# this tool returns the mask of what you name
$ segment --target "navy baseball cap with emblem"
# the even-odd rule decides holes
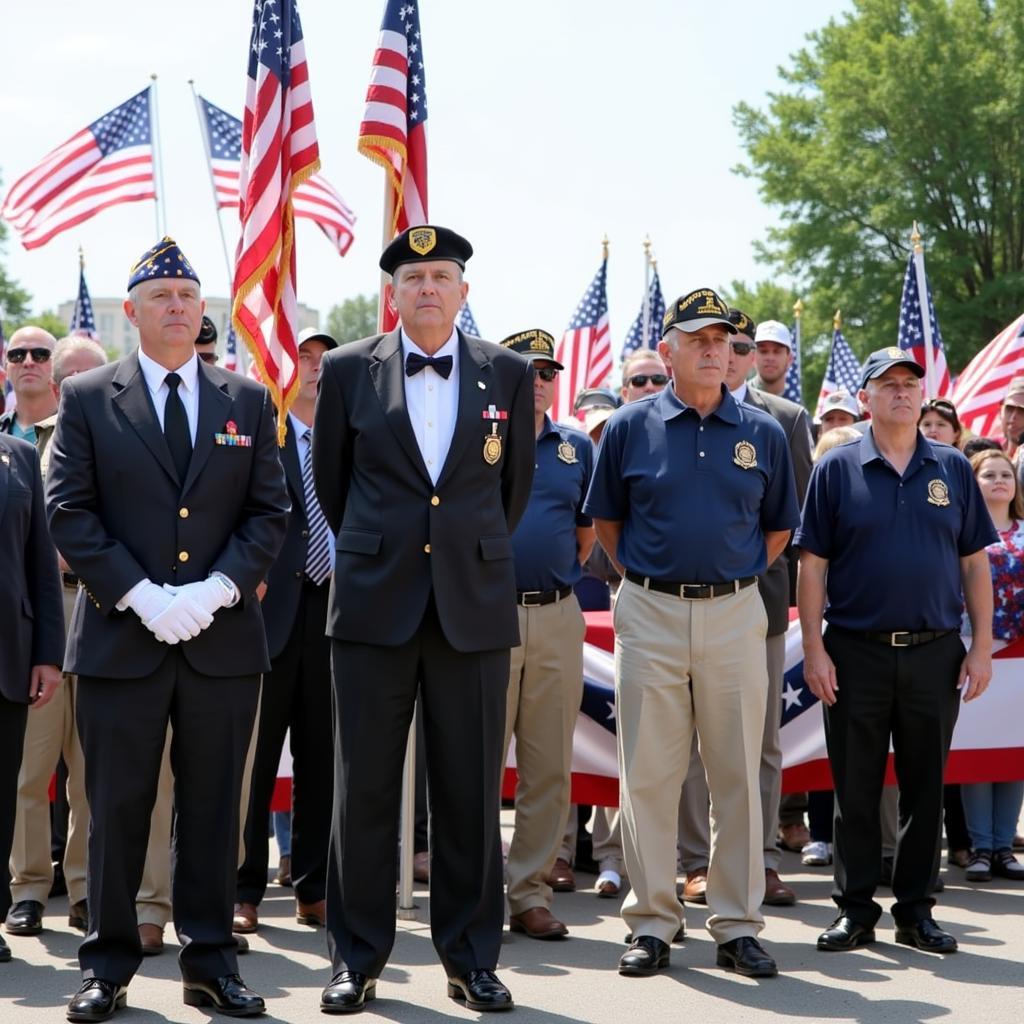
[[[926,370],[910,356],[906,351],[896,347],[889,347],[872,352],[867,358],[862,368],[861,377],[861,388],[865,387],[869,381],[876,378],[894,366],[902,365],[908,367],[919,378],[923,378]]]
[[[680,297],[668,308],[663,318],[662,337],[672,328],[689,333],[694,333],[707,326],[723,325],[729,333],[736,334],[738,329],[729,319],[730,310],[727,304],[713,289],[701,288]]]
[[[200,279],[174,240],[169,236],[165,236],[158,243],[145,252],[130,269],[127,290],[129,291],[138,284],[147,280],[171,278],[189,279],[201,284]]]
[[[739,309],[731,306],[728,317],[730,321],[737,329],[737,333],[744,334],[753,342],[756,330],[756,325],[754,321]]]
[[[400,234],[387,245],[380,258],[379,267],[391,276],[399,266],[408,263],[428,261],[447,260],[454,262],[463,270],[474,249],[467,239],[448,228],[432,225],[420,225],[409,228]]]
[[[552,335],[545,331],[538,329],[532,329],[517,333],[506,338],[500,343],[502,347],[507,347],[532,361],[542,360],[551,363],[553,367],[561,370],[565,367],[554,358],[555,341]]]

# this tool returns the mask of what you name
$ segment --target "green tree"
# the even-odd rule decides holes
[[[823,311],[841,307],[846,321],[864,326],[849,339],[860,353],[895,342],[901,289],[913,220],[921,222],[930,281],[950,363],[956,370],[1024,307],[1024,0],[854,0],[854,12],[814,33],[779,73],[786,88],[770,95],[766,111],[740,104],[733,114],[750,162],[736,171],[759,179],[762,198],[780,209],[782,225],[770,231],[759,256],[788,277],[801,281]]]
[[[52,310],[46,310],[39,314],[21,318],[10,326],[10,331],[29,325],[40,327],[52,334],[58,339],[68,334],[68,324]]]
[[[28,314],[31,295],[9,277],[4,267],[0,263],[0,314],[3,318],[5,334],[9,334],[13,329],[9,324],[24,317]],[[0,254],[4,251],[7,234],[7,226],[0,221]]]
[[[360,295],[345,300],[339,305],[334,306],[328,313],[326,331],[341,344],[366,337],[377,332],[377,296]]]

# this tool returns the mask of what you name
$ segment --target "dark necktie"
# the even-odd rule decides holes
[[[433,367],[443,378],[448,379],[453,368],[453,359],[451,355],[440,357],[426,357],[411,351],[407,356],[405,367],[406,375],[410,377],[418,373],[426,367]]]
[[[192,453],[192,441],[186,411],[177,389],[182,379],[176,372],[166,374],[165,381],[169,389],[164,412],[164,433],[180,482],[184,483]]]
[[[316,496],[313,478],[311,454],[311,430],[307,429],[303,435],[306,445],[302,466],[302,475],[308,532],[307,551],[305,570],[307,576],[317,585],[321,584],[330,573],[331,568],[329,548],[330,542],[329,529]]]

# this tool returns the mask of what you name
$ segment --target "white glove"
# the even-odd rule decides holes
[[[122,599],[118,604],[119,608],[131,608],[138,616],[147,629],[151,620],[165,610],[172,600],[172,595],[168,594],[158,585],[146,579],[136,584]]]
[[[213,622],[213,616],[204,609],[187,593],[177,593],[172,596],[168,606],[147,624],[158,640],[171,644],[192,639]]]
[[[227,581],[227,577],[221,575],[220,579],[212,575],[204,580],[178,586],[164,584],[163,590],[175,596],[186,595],[201,609],[212,617],[215,612],[233,602],[234,595],[227,590],[228,585],[219,581]]]

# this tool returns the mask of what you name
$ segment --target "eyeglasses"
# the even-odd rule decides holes
[[[755,346],[753,342],[731,342],[731,346],[736,355],[743,356],[749,355],[753,351]]]
[[[627,379],[627,383],[632,386],[637,388],[644,387],[649,381],[655,385],[661,387],[666,385],[670,378],[665,374],[654,373],[656,374],[636,374]]]
[[[536,368],[536,373],[544,382],[552,382],[556,380],[559,370],[552,367]]]
[[[49,362],[51,355],[51,351],[44,347],[37,347],[35,348],[26,348],[8,349],[6,358],[13,364],[20,364],[24,362],[27,356],[31,355],[32,361],[37,364]]]
[[[199,359],[208,364],[216,364],[218,357],[216,353],[212,352],[196,352]]]

